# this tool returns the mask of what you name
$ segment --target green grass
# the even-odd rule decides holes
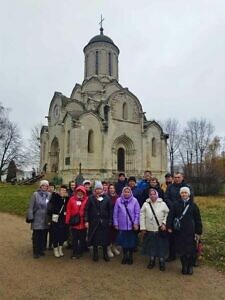
[[[203,234],[202,239],[204,244],[203,257],[204,262],[210,265],[214,266],[219,270],[225,272],[225,203],[225,196],[217,196],[213,197],[196,197],[195,201],[196,201],[199,206],[201,212],[203,223]],[[37,190],[37,185],[25,186],[21,186],[4,184],[0,184],[0,211],[18,215],[25,217],[29,201],[33,192]]]
[[[214,197],[196,197],[196,201],[198,204],[201,212],[203,223],[203,233],[204,253],[203,258],[208,264],[216,266],[217,269],[225,272],[225,224],[224,220],[225,214],[225,196],[218,197],[220,196],[216,196]]]
[[[20,186],[18,185],[0,184],[0,211],[18,215],[23,216],[25,216],[32,193],[37,190],[38,185]]]

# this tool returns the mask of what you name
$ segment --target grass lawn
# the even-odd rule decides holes
[[[203,223],[203,227],[204,233],[202,238],[204,245],[204,249],[203,260],[208,264],[216,266],[217,269],[225,272],[225,221],[224,223],[225,215],[225,196],[217,196],[213,197],[196,197],[195,201],[196,201],[199,206],[201,212]],[[0,184],[0,211],[19,215],[25,217],[29,201],[33,192],[37,189],[37,185],[23,186],[3,184]]]

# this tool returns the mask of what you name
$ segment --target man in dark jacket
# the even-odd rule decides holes
[[[174,182],[168,186],[165,199],[167,199],[165,201],[170,210],[174,205],[176,203],[180,200],[180,189],[183,187],[188,187],[190,190],[190,199],[193,199],[193,192],[191,186],[184,181],[184,176],[182,173],[178,172],[179,173],[175,173],[174,178]],[[171,233],[169,237],[169,245],[170,243],[169,252],[169,256],[167,259],[168,262],[176,259],[176,253],[175,246],[174,233]]]
[[[127,180],[124,173],[119,173],[118,177],[118,181],[115,184],[116,193],[119,197],[120,196],[122,191],[125,186],[127,186]]]
[[[136,184],[136,180],[135,176],[130,176],[128,179],[128,186],[130,187],[134,197],[138,200],[140,207],[141,207],[143,203],[142,200],[142,193],[141,189],[138,188]]]

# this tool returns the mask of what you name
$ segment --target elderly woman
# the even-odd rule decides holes
[[[159,267],[160,271],[165,271],[165,258],[168,254],[168,249],[169,245],[168,240],[166,234],[166,223],[169,210],[166,204],[162,199],[158,197],[158,192],[154,189],[149,189],[149,197],[142,206],[140,214],[140,229],[144,235],[142,254],[147,255],[151,258],[147,267],[151,270],[155,265],[156,256],[159,258]]]
[[[86,248],[86,236],[87,230],[85,227],[84,214],[86,205],[87,205],[88,198],[86,194],[86,190],[84,186],[79,186],[74,190],[74,195],[70,198],[67,206],[66,219],[66,223],[71,225],[71,228],[73,240],[73,253],[71,257],[73,260],[74,258],[78,259],[81,257]],[[79,220],[80,221],[75,224],[70,224],[71,222],[71,218],[76,215],[79,215]]]
[[[112,223],[112,206],[111,201],[109,197],[103,193],[103,187],[101,181],[96,181],[95,184],[93,195],[89,196],[85,211],[85,226],[88,230],[88,244],[93,247],[93,261],[97,262],[99,258],[98,253],[98,246],[102,246],[103,252],[103,259],[108,263],[109,259],[107,252],[107,247],[109,244],[109,229]]]
[[[190,189],[187,187],[182,187],[180,190],[180,200],[176,202],[170,211],[168,217],[167,222],[168,232],[175,232],[175,246],[177,254],[179,255],[182,267],[182,274],[193,275],[193,264],[196,252],[196,240],[202,233],[202,223],[199,209],[197,205],[190,199]]]
[[[33,194],[30,201],[28,210],[27,215],[27,222],[32,224],[31,225],[31,229],[33,230],[32,240],[33,244],[33,257],[37,259],[38,258],[45,255],[44,251],[46,247],[46,234],[49,227],[48,224],[47,205],[49,201],[50,194],[48,191],[49,184],[47,180],[41,180],[40,183],[40,188],[35,192]]]
[[[121,262],[123,264],[129,264],[129,265],[133,264],[133,252],[137,245],[137,236],[136,232],[138,231],[139,227],[140,207],[137,199],[133,195],[130,187],[124,187],[122,191],[121,195],[117,200],[114,207],[113,222],[115,227],[119,232],[117,242],[123,249],[123,258]]]

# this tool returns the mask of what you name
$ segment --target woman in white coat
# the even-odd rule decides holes
[[[143,243],[142,254],[146,255],[150,257],[149,263],[147,267],[151,270],[155,265],[156,256],[159,258],[159,268],[161,271],[165,271],[165,258],[168,254],[169,245],[167,235],[166,229],[166,225],[167,217],[169,210],[165,202],[160,198],[158,198],[158,192],[154,189],[149,189],[149,198],[145,202],[142,207],[140,213],[140,230],[144,236]]]

